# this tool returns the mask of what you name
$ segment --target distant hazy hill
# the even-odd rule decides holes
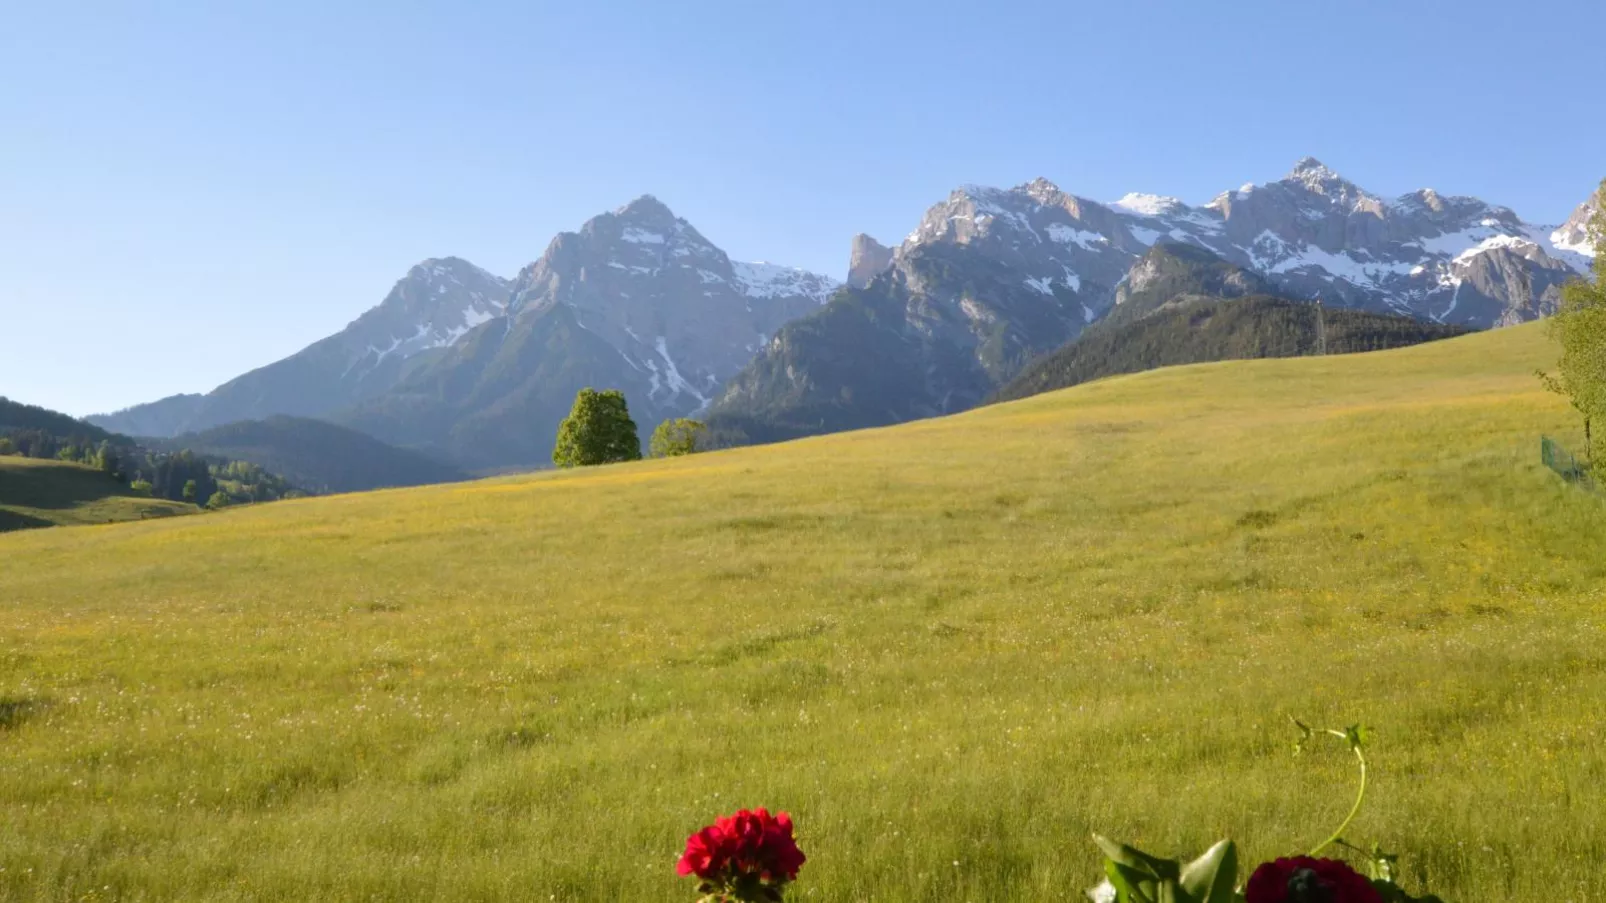
[[[392,446],[360,432],[318,420],[276,415],[263,420],[237,422],[158,442],[161,446],[175,450],[187,448],[200,455],[248,462],[280,475],[298,486],[318,493],[358,491],[378,488],[448,482],[466,479],[467,474],[421,454]]]

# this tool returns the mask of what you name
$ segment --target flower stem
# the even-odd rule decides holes
[[[1360,810],[1367,788],[1367,763],[1360,745],[1351,743],[1351,748],[1359,763],[1360,775],[1359,791],[1351,809],[1342,823],[1332,835],[1312,849],[1307,855],[1314,857],[1324,849],[1335,843],[1341,843],[1342,834],[1349,826]],[[1342,739],[1349,740],[1349,735],[1342,731],[1328,729],[1326,732]]]

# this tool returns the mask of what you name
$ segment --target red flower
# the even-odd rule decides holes
[[[694,874],[705,880],[711,880],[725,870],[734,848],[730,838],[716,826],[709,826],[688,837],[686,849],[677,866],[678,873],[683,876]]]
[[[792,821],[787,813],[781,812],[772,816],[765,808],[743,810],[722,818],[688,838],[686,849],[676,869],[682,875],[695,875],[713,887],[729,889],[756,885],[766,888],[778,888],[796,877],[806,858],[794,841]]]
[[[1383,903],[1382,897],[1369,881],[1341,861],[1306,857],[1280,858],[1260,865],[1250,877],[1246,890],[1246,903]]]

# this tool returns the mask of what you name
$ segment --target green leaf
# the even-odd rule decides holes
[[[1181,866],[1179,862],[1152,856],[1127,845],[1111,840],[1095,833],[1093,839],[1110,861],[1147,877],[1164,880],[1177,880],[1181,873]]]
[[[1371,739],[1371,730],[1363,725],[1357,724],[1345,728],[1345,737],[1348,741],[1352,750],[1359,750]]]
[[[1105,866],[1106,875],[1116,890],[1118,903],[1158,903],[1159,897],[1154,879],[1147,878],[1135,870],[1120,864],[1112,859],[1106,859]]]
[[[1229,839],[1217,843],[1201,856],[1186,865],[1181,871],[1180,882],[1182,888],[1194,903],[1231,903],[1237,882],[1238,866],[1235,844]]]

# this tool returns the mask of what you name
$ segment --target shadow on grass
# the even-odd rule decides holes
[[[0,509],[0,533],[18,530],[53,526],[52,522],[44,519],[11,511]]]
[[[18,727],[42,713],[49,706],[46,700],[0,696],[0,731],[8,731]]]

